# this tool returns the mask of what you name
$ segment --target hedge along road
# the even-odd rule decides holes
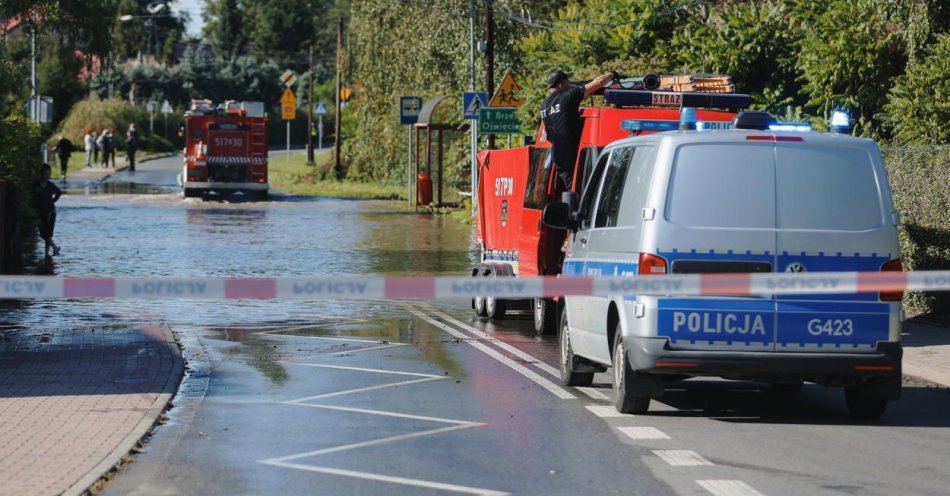
[[[456,493],[729,494],[831,493],[844,486],[862,492],[935,494],[948,483],[940,461],[947,442],[947,396],[914,386],[878,426],[855,424],[847,417],[838,393],[807,385],[801,396],[763,392],[756,385],[701,381],[671,390],[650,416],[612,417],[607,376],[598,376],[597,387],[583,390],[559,387],[555,376],[556,342],[532,338],[528,314],[499,326],[474,321],[465,305],[344,301],[170,300],[27,301],[7,315],[24,328],[72,327],[105,322],[169,321],[180,334],[192,370],[168,422],[152,437],[148,450],[106,487],[106,493],[200,493],[443,494]],[[405,215],[383,203],[301,199],[234,205],[183,200],[171,194],[69,196],[61,200],[57,237],[65,252],[54,265],[56,275],[224,277],[335,275],[410,275],[463,274],[473,260],[470,230],[437,217]]]

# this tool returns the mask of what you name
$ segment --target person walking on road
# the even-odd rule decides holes
[[[101,154],[102,158],[102,166],[103,168],[107,167],[107,160],[108,154],[106,150],[107,144],[107,140],[106,135],[108,131],[107,129],[104,129],[98,137],[96,141],[98,150]]]
[[[61,175],[61,181],[65,182],[68,166],[68,162],[71,155],[74,150],[74,147],[71,141],[67,139],[64,135],[60,134],[57,142],[55,146],[56,153],[60,161]]]
[[[61,197],[62,192],[54,183],[50,181],[51,171],[50,165],[43,163],[41,170],[41,178],[34,191],[34,196],[39,232],[41,237],[45,242],[45,253],[46,257],[50,257],[50,249],[52,246],[54,255],[60,255],[60,247],[54,243],[52,238],[55,226],[56,216],[55,202]]]
[[[93,156],[96,145],[95,138],[90,130],[86,129],[83,139],[84,148],[86,155],[85,167],[90,167],[93,163]]]
[[[93,160],[91,166],[95,167],[99,162],[99,155],[101,148],[101,143],[100,134],[94,130],[91,134],[92,135],[93,149]]]
[[[135,156],[137,145],[138,135],[133,122],[129,127],[126,138],[127,155],[130,166],[129,167],[130,172],[135,172]]]
[[[551,73],[547,79],[548,95],[542,103],[540,111],[547,138],[552,144],[552,156],[557,171],[560,191],[567,191],[571,188],[575,164],[583,125],[579,110],[583,98],[606,86],[610,81],[616,78],[613,73],[604,73],[583,86],[575,86],[570,83],[571,74],[558,70]]]

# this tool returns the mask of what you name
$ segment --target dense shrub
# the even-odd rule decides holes
[[[884,121],[892,130],[895,137],[899,142],[919,144],[927,143],[936,144],[950,144],[950,34],[941,34],[934,45],[927,50],[927,56],[918,62],[908,66],[905,74],[898,77],[889,95],[889,102],[884,108]]]
[[[893,192],[895,209],[901,213],[902,219],[900,231],[901,253],[905,270],[950,270],[950,146],[908,146],[884,149],[884,159]],[[910,292],[905,297],[904,304],[909,313],[931,313],[950,314],[950,292],[934,292],[930,293]]]

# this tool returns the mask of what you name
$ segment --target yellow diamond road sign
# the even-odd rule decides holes
[[[297,81],[297,76],[293,72],[288,69],[280,76],[281,81],[288,87],[290,87]]]
[[[495,92],[488,106],[491,107],[521,107],[526,101],[523,94],[522,89],[516,82],[510,71],[504,77],[501,84]]]
[[[296,112],[297,100],[295,95],[291,89],[287,88],[280,99],[281,107],[281,118],[284,120],[294,120],[296,117]]]

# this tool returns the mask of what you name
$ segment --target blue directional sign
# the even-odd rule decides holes
[[[463,95],[463,119],[478,120],[480,117],[479,110],[487,105],[487,93],[483,92],[465,92]]]
[[[400,123],[404,125],[409,124],[415,124],[418,120],[422,107],[422,98],[411,96],[400,96]]]
[[[328,109],[326,104],[321,102],[319,103],[315,103],[314,106],[314,113],[317,115],[325,115],[328,113]]]

